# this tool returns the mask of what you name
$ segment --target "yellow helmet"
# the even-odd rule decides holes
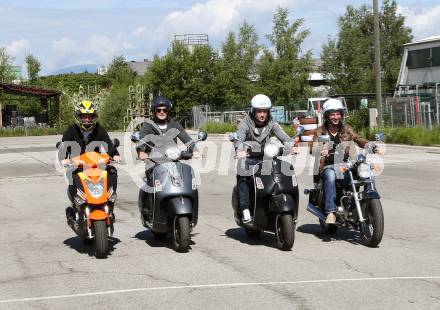
[[[97,109],[96,105],[92,102],[87,100],[82,101],[76,105],[75,110],[75,119],[77,124],[82,130],[89,131],[93,129],[97,121],[98,117]]]

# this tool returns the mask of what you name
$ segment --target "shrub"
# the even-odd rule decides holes
[[[229,123],[219,122],[208,122],[203,125],[201,129],[202,131],[206,131],[207,133],[218,134],[222,134],[228,132],[233,132],[237,130],[237,125]]]

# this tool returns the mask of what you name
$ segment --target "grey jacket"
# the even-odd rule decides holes
[[[289,148],[293,146],[294,140],[288,136],[279,124],[271,120],[261,129],[261,134],[257,129],[254,121],[250,115],[247,115],[239,124],[237,132],[239,140],[244,141],[251,144],[257,142],[263,150],[265,144],[269,141],[272,136],[276,137],[285,144],[285,147]],[[236,151],[244,150],[245,151],[249,149],[249,146],[238,141],[237,140],[234,144]]]

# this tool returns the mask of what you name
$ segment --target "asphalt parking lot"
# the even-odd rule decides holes
[[[92,247],[83,245],[66,224],[64,210],[68,203],[62,171],[55,168],[55,143],[59,136],[45,137],[0,138],[0,309],[77,309],[87,307],[100,309],[302,309],[440,309],[440,206],[439,202],[440,148],[388,146],[383,174],[377,180],[385,216],[385,234],[379,248],[364,247],[354,231],[341,230],[331,238],[323,234],[316,219],[306,211],[306,196],[300,194],[300,211],[294,248],[288,252],[277,250],[273,234],[265,233],[257,240],[248,239],[243,230],[235,225],[230,204],[230,194],[235,181],[233,160],[222,137],[210,136],[205,144],[212,146],[199,163],[200,179],[200,205],[199,224],[194,228],[190,253],[175,253],[171,247],[171,240],[159,241],[141,226],[137,208],[137,186],[127,167],[128,153],[123,152],[124,163],[119,168],[119,182],[115,232],[111,242],[111,253],[106,260],[95,259]],[[307,165],[299,165],[297,171],[300,191],[312,184]]]

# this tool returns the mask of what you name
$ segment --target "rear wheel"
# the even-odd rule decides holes
[[[365,216],[367,232],[363,236],[366,245],[370,247],[375,247],[379,245],[381,241],[383,236],[384,226],[384,221],[383,210],[379,199],[371,199],[365,202],[367,203],[365,210]]]
[[[319,221],[320,225],[323,230],[325,234],[330,235],[331,235],[335,234],[338,230],[338,226],[334,224],[326,224],[324,220],[319,219]]]
[[[174,232],[173,236],[174,248],[177,252],[187,252],[189,247],[190,241],[190,225],[189,218],[186,216],[176,216],[174,219],[173,232]]]
[[[95,254],[96,258],[106,258],[108,254],[108,233],[107,224],[105,220],[101,220],[99,221],[95,221],[93,222],[95,235],[94,238]]]
[[[276,232],[277,244],[278,248],[284,251],[287,251],[291,249],[294,243],[295,237],[295,223],[293,222],[293,218],[291,214],[278,214],[276,217],[275,234]]]

